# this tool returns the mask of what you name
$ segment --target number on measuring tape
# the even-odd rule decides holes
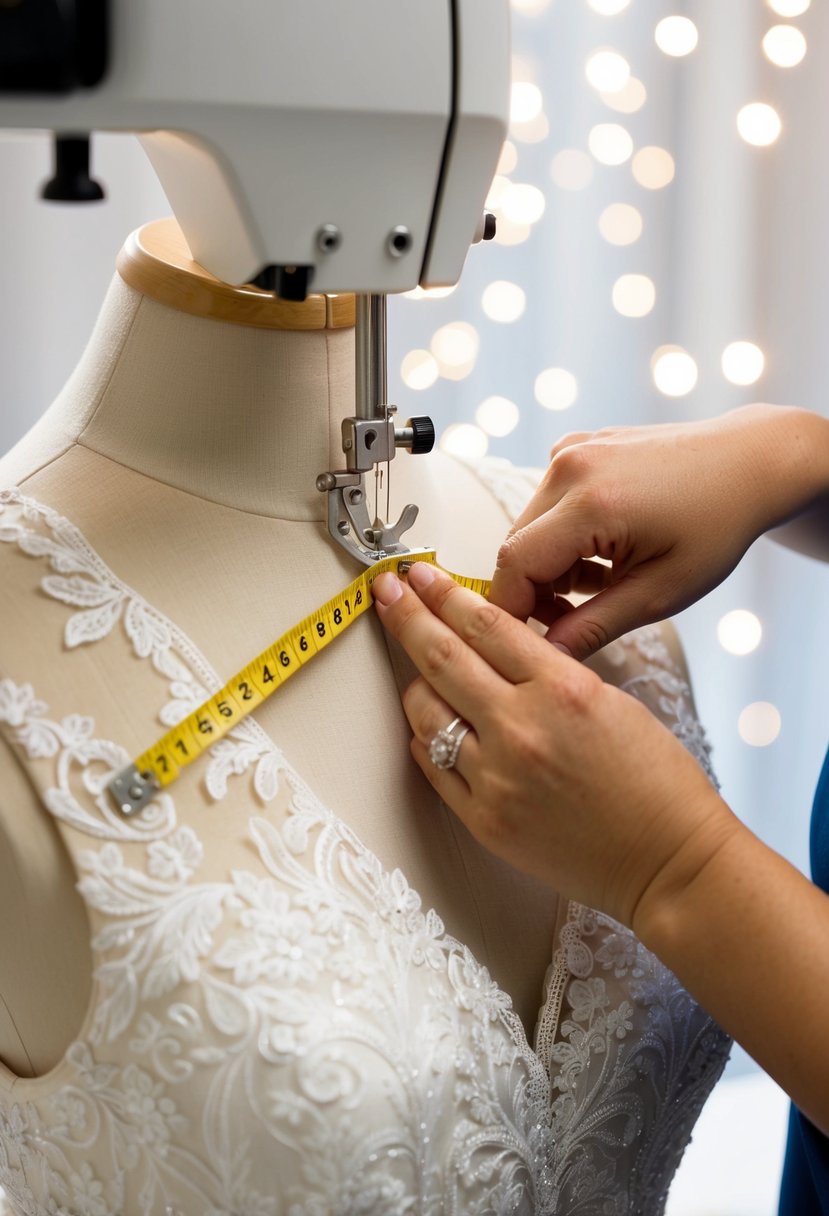
[[[177,778],[181,768],[189,764],[231,729],[344,630],[353,620],[371,607],[372,599],[368,593],[376,577],[385,571],[398,572],[402,562],[424,561],[437,565],[435,551],[428,550],[384,559],[365,571],[345,589],[296,625],[250,663],[226,685],[169,731],[117,778],[123,782],[135,770],[148,780],[147,788],[150,792],[124,806],[123,798],[113,785],[112,794],[118,809],[125,813],[140,809],[153,797],[152,790],[165,787]],[[485,595],[489,589],[487,581],[451,575],[459,584]]]

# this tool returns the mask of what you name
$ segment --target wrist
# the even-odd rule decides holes
[[[705,807],[698,807],[694,826],[685,836],[681,844],[650,880],[638,899],[630,921],[631,927],[642,942],[669,965],[677,950],[687,938],[690,927],[699,923],[699,909],[707,907],[722,886],[746,842],[755,839],[712,788]]]
[[[748,436],[750,441],[744,445],[744,466],[751,500],[756,504],[753,523],[755,538],[805,510],[816,500],[829,492],[829,420],[806,409],[757,403],[731,412],[725,419],[739,424],[742,437]]]

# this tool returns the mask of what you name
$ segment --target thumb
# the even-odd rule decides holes
[[[595,539],[584,518],[577,515],[571,503],[564,501],[518,530],[513,530],[499,551],[490,594],[490,601],[520,619],[526,620],[535,606],[539,587],[548,586],[572,568],[579,560],[594,555]]]
[[[583,661],[614,640],[640,626],[664,619],[672,610],[664,595],[664,572],[660,578],[661,590],[658,595],[657,577],[655,571],[643,572],[641,568],[626,575],[619,581],[555,620],[547,631],[546,638],[550,643],[567,650],[576,660]]]

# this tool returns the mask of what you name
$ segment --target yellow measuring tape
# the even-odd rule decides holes
[[[157,792],[174,781],[182,769],[198,758],[342,633],[360,616],[372,606],[371,585],[384,572],[400,573],[401,563],[406,570],[415,560],[438,566],[435,550],[422,550],[386,558],[365,569],[354,581],[279,638],[239,672],[217,692],[168,731],[111,781],[109,788],[118,809],[125,815],[136,813],[149,803]],[[471,578],[446,571],[458,584],[488,597],[491,583],[487,580]]]

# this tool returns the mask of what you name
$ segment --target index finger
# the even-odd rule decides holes
[[[583,559],[595,557],[597,548],[595,537],[582,538],[580,524],[566,500],[509,536],[499,551],[489,600],[514,616],[525,620],[532,613],[536,600],[538,587],[552,584]]]
[[[542,664],[549,661],[549,646],[533,629],[515,619],[501,609],[455,583],[445,572],[423,563],[415,563],[409,573],[409,581],[422,601],[497,672],[512,684],[524,683],[536,677]]]
[[[380,620],[393,636],[398,639],[429,685],[460,715],[466,719],[480,732],[480,724],[489,717],[490,709],[508,690],[509,684],[447,624],[431,611],[405,582],[393,574],[379,576],[371,586]]]

